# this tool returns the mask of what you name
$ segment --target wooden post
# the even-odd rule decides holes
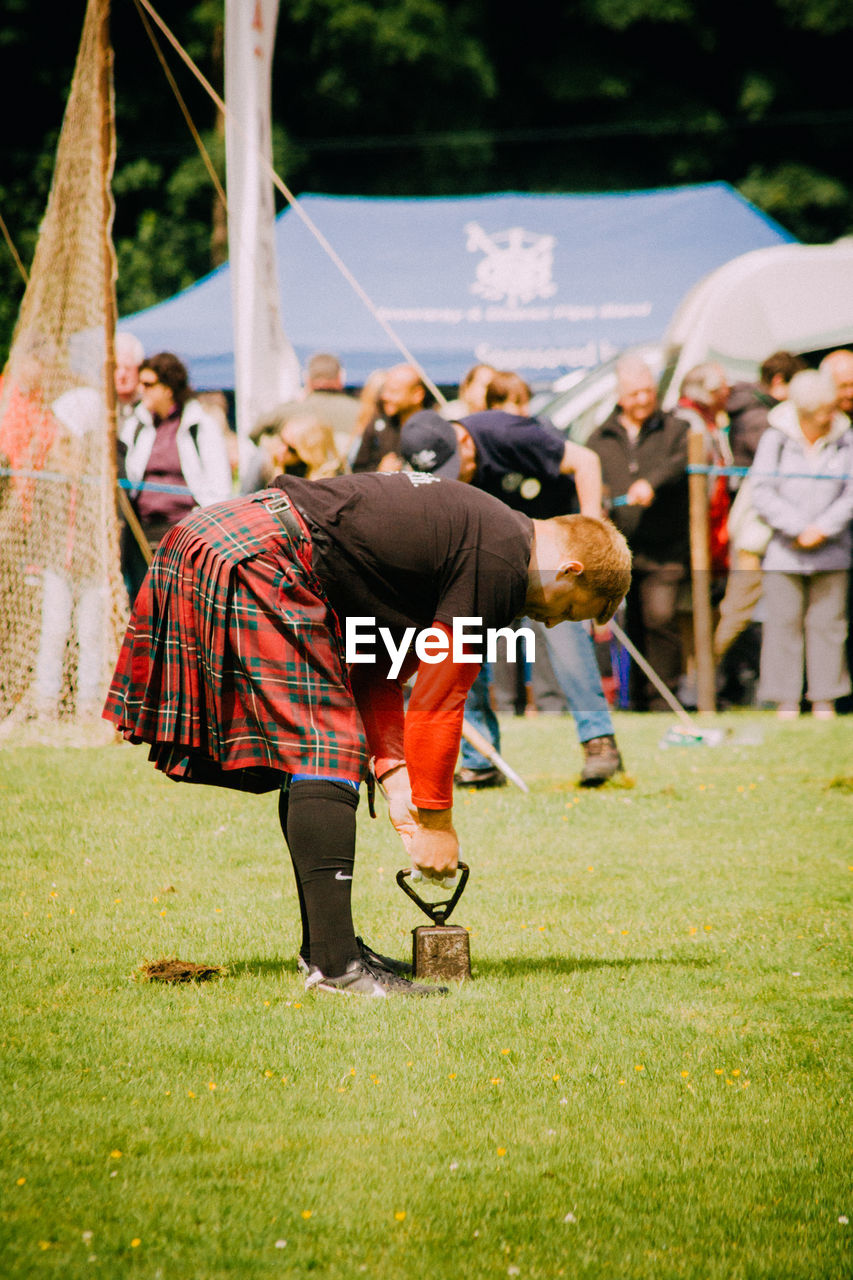
[[[707,476],[701,473],[690,473],[689,478],[690,544],[695,658],[697,679],[697,705],[699,712],[715,711],[715,670],[712,645],[711,572],[708,489]],[[688,462],[692,465],[702,465],[706,463],[705,439],[700,432],[691,431],[688,436]]]

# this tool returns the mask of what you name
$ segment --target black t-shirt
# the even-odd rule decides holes
[[[398,636],[407,626],[428,627],[437,619],[452,627],[453,617],[481,617],[484,627],[506,626],[522,612],[526,595],[533,531],[530,520],[469,485],[418,473],[379,474],[375,473],[310,481],[282,475],[272,483],[286,492],[310,527],[313,545],[313,564],[337,617],[366,616]]]
[[[461,419],[461,423],[471,436],[477,449],[477,469],[472,484],[534,519],[544,519],[577,512],[579,507],[573,478],[560,472],[566,441],[555,428],[536,419],[511,414],[502,410],[486,410]]]

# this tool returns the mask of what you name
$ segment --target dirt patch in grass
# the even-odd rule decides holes
[[[227,975],[227,968],[220,966],[213,966],[184,961],[174,957],[168,957],[153,961],[144,961],[138,972],[141,981],[157,981],[171,983],[180,983],[206,981],[214,977],[221,977]]]
[[[831,779],[826,785],[826,790],[837,791],[846,794],[853,795],[853,775],[840,775]]]

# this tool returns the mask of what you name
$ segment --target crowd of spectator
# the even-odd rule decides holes
[[[775,351],[763,362],[757,381],[731,384],[722,365],[707,361],[686,373],[672,409],[662,409],[656,377],[644,362],[628,354],[617,363],[616,405],[583,446],[568,440],[545,419],[530,417],[530,388],[516,373],[477,363],[460,379],[456,399],[437,404],[419,370],[408,363],[376,371],[356,396],[345,389],[343,367],[334,355],[320,352],[306,366],[303,394],[254,423],[255,463],[239,478],[231,461],[233,432],[198,404],[178,357],[165,352],[146,358],[130,335],[119,335],[116,370],[124,474],[133,486],[133,503],[150,549],[189,508],[265,487],[281,472],[316,480],[350,471],[425,470],[476,485],[534,519],[565,512],[605,510],[632,546],[634,579],[619,620],[659,678],[656,684],[634,663],[621,686],[612,676],[613,643],[580,622],[541,634],[542,680],[538,686],[528,665],[485,667],[470,696],[465,716],[500,749],[495,706],[529,714],[554,709],[571,713],[584,751],[582,781],[595,786],[623,767],[609,712],[611,703],[639,712],[669,710],[660,683],[690,706],[693,653],[687,437],[699,434],[708,471],[708,531],[720,699],[775,705],[784,720],[808,708],[823,720],[850,708],[851,523],[853,519],[853,350],[834,350],[813,370],[796,354]],[[466,744],[457,777],[459,785],[500,786],[504,780],[492,763]],[[146,562],[128,529],[124,530],[125,577],[132,596]]]

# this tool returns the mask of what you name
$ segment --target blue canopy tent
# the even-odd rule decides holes
[[[487,196],[419,199],[303,196],[300,203],[383,317],[435,383],[453,386],[475,361],[516,370],[533,383],[546,383],[573,369],[592,367],[629,345],[659,339],[687,290],[711,270],[747,251],[794,240],[725,182],[643,192],[567,195],[500,194]],[[333,351],[343,362],[349,384],[360,385],[372,370],[400,362],[403,358],[385,330],[299,216],[289,208],[276,219],[276,251],[284,328],[302,364],[316,351]],[[171,349],[186,363],[196,389],[233,389],[234,371],[230,274],[227,264],[185,290],[152,308],[123,317],[120,326],[138,335],[148,352]]]

